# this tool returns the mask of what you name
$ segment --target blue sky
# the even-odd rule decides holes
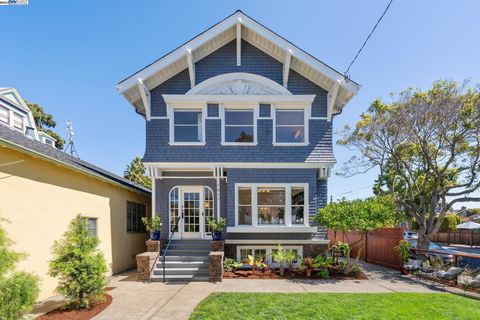
[[[158,1],[148,0],[126,1],[68,1],[30,0],[30,5],[23,7],[0,7],[0,23],[2,30],[0,69],[0,87],[15,86],[25,98],[40,104],[59,122],[56,131],[66,136],[65,122],[70,119],[74,122],[75,141],[80,157],[119,174],[133,157],[144,153],[144,121],[115,89],[116,83],[239,9],[331,66],[343,72],[389,1],[260,1],[256,0],[230,1]],[[389,101],[389,93],[399,91],[409,86],[427,88],[436,79],[447,79],[480,81],[479,1],[428,1],[396,0],[359,58],[350,71],[352,78],[363,86],[359,94],[334,121],[334,131],[338,131],[347,123],[354,124],[360,114],[376,97]],[[332,177],[329,181],[329,194],[336,198],[344,196],[348,198],[363,197],[371,194],[371,185],[376,174],[372,173],[350,178]],[[338,162],[336,169],[353,154],[348,149],[334,146]]]

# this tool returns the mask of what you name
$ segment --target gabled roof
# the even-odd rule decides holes
[[[31,139],[17,131],[14,130],[6,126],[0,125],[0,152],[2,147],[10,148],[53,163],[90,176],[112,184],[138,192],[146,194],[151,194],[150,190],[140,185],[135,184],[128,180],[96,166],[92,164],[69,155],[64,152],[35,140]]]
[[[346,81],[341,73],[314,57],[264,26],[239,10],[205,31],[117,84],[117,89],[136,109],[140,113],[145,113],[145,107],[142,100],[142,85],[151,90],[180,72],[188,68],[189,59],[195,63],[236,38],[238,33],[243,39],[316,84],[328,91],[336,97],[332,113],[338,113],[360,89],[360,85],[350,79]]]

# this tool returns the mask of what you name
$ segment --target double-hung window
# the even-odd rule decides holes
[[[7,108],[0,106],[0,122],[2,122],[8,124],[9,124],[10,120],[9,113],[10,112]]]
[[[201,109],[175,109],[173,117],[173,143],[200,143],[204,141],[203,126],[203,118]]]
[[[97,218],[87,218],[89,234],[92,237],[97,237],[98,234],[97,229]]]
[[[308,197],[308,184],[242,184],[236,184],[236,226],[296,226],[303,225],[308,226],[308,201],[304,200]]]
[[[274,144],[304,144],[308,142],[306,137],[305,118],[305,109],[276,109],[275,114],[275,127]]]
[[[255,126],[254,124],[255,118],[253,109],[225,109],[224,138],[223,142],[228,144],[231,143],[239,144],[246,143],[250,143],[250,144],[255,142]]]
[[[13,115],[13,124],[14,128],[23,132],[24,130],[24,118],[23,116],[19,114],[14,112]]]

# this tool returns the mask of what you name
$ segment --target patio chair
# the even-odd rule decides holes
[[[436,280],[440,280],[443,285],[442,289],[446,287],[444,286],[449,282],[457,280],[461,273],[463,273],[467,267],[468,266],[463,266],[465,267],[451,267],[446,271],[437,271],[432,274],[432,286],[435,286],[435,282]]]
[[[465,289],[468,288],[472,288],[476,289],[480,288],[480,274],[479,274],[471,281],[467,283],[466,284]]]
[[[411,259],[409,259],[407,265],[406,263],[403,267],[409,271],[410,272],[416,272],[420,270],[422,266],[423,260]]]

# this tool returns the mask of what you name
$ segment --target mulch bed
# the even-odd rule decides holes
[[[92,302],[92,307],[88,310],[63,310],[60,308],[51,311],[35,319],[39,320],[87,320],[91,319],[97,315],[109,306],[112,302],[112,298],[109,294],[105,293],[105,301],[100,303]],[[111,287],[107,287],[104,291],[109,291],[115,288]]]
[[[317,277],[317,271],[312,271],[310,278],[306,277],[306,272],[301,270],[294,270],[291,272],[285,270],[284,276],[280,276],[279,271],[269,271],[261,272],[263,271],[241,270],[237,270],[232,272],[224,272],[223,278],[229,279],[313,279],[322,280]],[[330,270],[329,280],[368,280],[367,276],[362,272],[346,276],[335,269]]]

